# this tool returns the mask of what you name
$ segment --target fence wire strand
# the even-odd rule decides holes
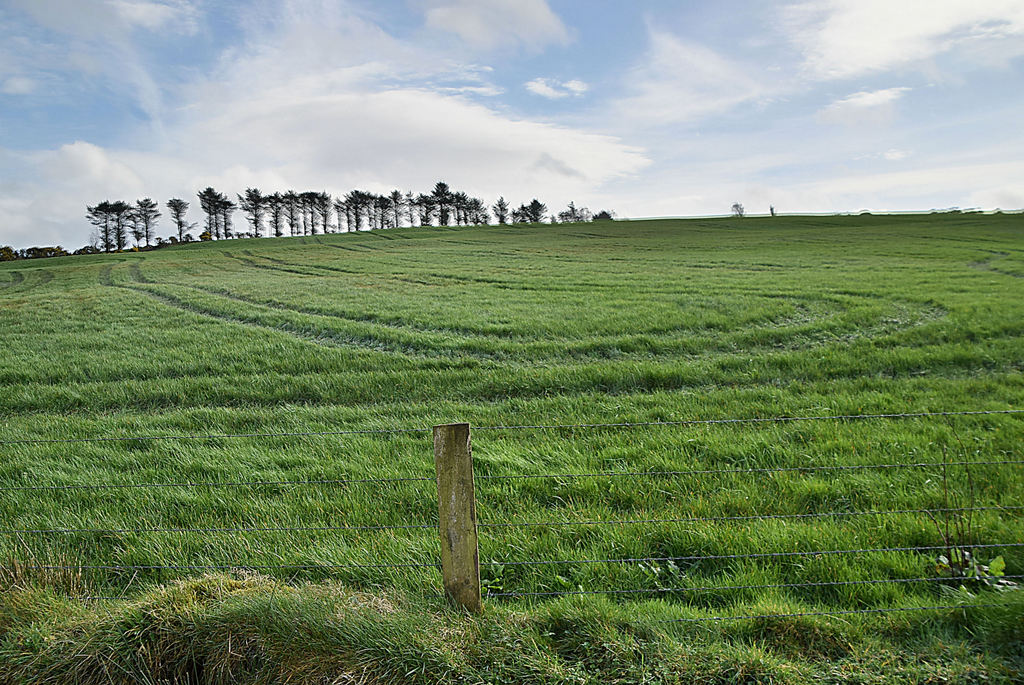
[[[434,481],[434,477],[417,477],[369,478],[321,479],[297,480],[262,480],[217,482],[212,481],[150,483],[112,483],[22,486],[0,486],[0,491],[76,490],[111,489],[179,488],[208,487],[284,486],[336,485],[357,484],[388,484],[392,483]]]
[[[922,577],[918,578],[873,579],[850,581],[835,581],[714,586],[671,587],[665,588],[575,590],[526,592],[487,592],[483,598],[505,598],[612,594],[610,595],[675,593],[689,593],[743,590],[782,589],[813,587],[855,586],[862,585],[946,582],[969,579],[951,577]],[[1024,575],[1004,575],[994,579],[1022,579]]]
[[[474,480],[567,479],[601,477],[647,477],[736,474],[792,472],[847,471],[881,469],[898,469],[965,466],[1008,465],[1024,465],[1024,460],[996,460],[994,461],[965,461],[895,463],[852,465],[741,468],[733,469],[708,469],[649,471],[609,471],[581,473],[533,474],[494,475],[476,475]]]
[[[918,462],[853,465],[743,468],[735,469],[706,469],[659,471],[611,471],[579,473],[489,475],[476,475],[474,480],[567,479],[602,477],[652,477],[797,472],[815,472],[926,468],[945,468],[963,466],[1023,465],[1024,460],[993,460],[985,461]],[[210,481],[192,481],[153,483],[109,483],[0,486],[0,491],[31,491],[172,488],[290,486],[336,486],[352,484],[382,484],[436,481],[434,476],[411,476],[388,478],[356,478],[288,480]]]
[[[166,570],[201,571],[232,570],[252,570],[263,571],[286,570],[325,570],[350,569],[440,568],[440,562],[409,562],[405,563],[379,563],[369,564],[353,563],[339,564],[335,563],[323,564],[218,564],[166,564],[138,565],[103,564],[56,564],[30,564],[18,565],[21,569],[74,571],[85,570],[121,571]]]
[[[936,546],[889,547],[836,550],[774,552],[729,554],[721,555],[700,555],[587,559],[563,560],[493,561],[481,562],[480,566],[531,566],[581,564],[663,562],[742,559],[776,558],[800,556],[818,556],[897,552],[911,552],[945,550],[958,545],[938,545]],[[1024,542],[976,544],[962,546],[970,549],[1024,547]]]
[[[981,603],[979,604],[944,605],[929,606],[895,607],[864,609],[784,613],[772,614],[754,614],[748,615],[704,617],[669,619],[658,622],[663,623],[702,622],[711,622],[752,619],[766,619],[816,616],[835,616],[865,614],[881,614],[916,611],[947,610],[955,610],[998,607],[1003,605],[992,603]]]
[[[106,437],[74,438],[45,438],[0,440],[0,445],[7,444],[60,444],[102,442],[149,441],[170,440],[168,441],[255,438],[302,437],[321,437],[359,435],[380,435],[430,432],[432,428],[395,428],[391,429],[376,429],[327,431],[231,433],[215,434],[184,434]]]
[[[497,431],[508,430],[584,428],[588,429],[737,424],[777,423],[807,421],[888,419],[1019,414],[1024,413],[1024,409],[1004,409],[1000,410],[961,410],[951,411],[832,415],[765,417],[713,419],[698,419],[670,421],[624,422],[562,424],[537,424],[472,426],[474,431]],[[0,445],[27,444],[58,444],[102,442],[173,440],[200,440],[250,438],[336,436],[357,435],[377,435],[430,432],[432,428],[393,428],[389,429],[360,429],[333,431],[271,432],[127,436],[78,438],[36,438],[0,440]]]
[[[107,534],[177,533],[252,533],[275,532],[324,532],[347,531],[371,531],[425,529],[437,529],[438,524],[406,524],[400,525],[336,526],[290,527],[231,527],[197,528],[144,527],[138,528],[67,528],[45,529],[0,529],[0,534],[12,535],[29,534],[79,534],[84,533]]]
[[[1024,506],[978,506],[950,508],[852,511],[834,511],[810,513],[780,514],[766,514],[719,516],[687,517],[660,519],[624,519],[565,521],[514,522],[500,523],[479,523],[478,528],[554,527],[575,526],[651,524],[741,521],[785,519],[804,519],[819,518],[899,515],[915,513],[940,514],[985,511],[1015,511],[1024,510]]]
[[[538,429],[597,428],[621,428],[667,426],[776,423],[807,421],[840,420],[889,419],[909,418],[1017,414],[1024,413],[1024,409],[1007,409],[1003,410],[980,410],[958,411],[890,413],[846,415],[795,416],[712,419],[698,419],[670,421],[596,423],[560,424],[537,424],[482,426],[473,426],[472,430],[515,430]]]

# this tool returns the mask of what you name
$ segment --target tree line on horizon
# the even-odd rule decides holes
[[[278,237],[388,229],[406,226],[464,226],[489,224],[492,218],[498,224],[538,223],[549,219],[553,223],[570,223],[613,218],[611,212],[603,211],[594,215],[585,207],[576,207],[572,201],[564,211],[549,214],[547,206],[536,198],[514,209],[502,196],[489,208],[482,199],[454,190],[440,180],[429,194],[395,191],[383,195],[356,189],[336,198],[322,191],[264,193],[259,188],[248,188],[234,199],[210,186],[198,192],[197,198],[204,217],[200,241],[239,238]],[[157,203],[148,197],[132,203],[106,200],[87,208],[86,217],[94,229],[91,244],[75,253],[115,252],[130,249],[147,249],[196,240],[191,233],[199,225],[189,222],[186,215],[191,203],[179,198],[172,198],[165,203],[175,231],[166,241],[154,235],[160,214]],[[233,217],[238,210],[244,214],[246,223],[244,230],[236,229]]]

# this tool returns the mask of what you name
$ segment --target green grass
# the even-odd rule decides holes
[[[477,425],[555,424],[1024,408],[1024,216],[936,215],[652,221],[560,226],[401,229],[375,233],[197,244],[149,252],[0,263],[0,487],[20,486],[418,477],[433,473],[430,433],[31,444],[1,441],[119,436],[419,428],[461,419]],[[484,617],[462,616],[437,596],[441,580],[434,569],[343,566],[434,561],[437,533],[431,528],[387,531],[131,532],[141,528],[275,528],[434,524],[437,500],[429,481],[179,488],[6,490],[0,498],[0,529],[25,531],[76,528],[124,532],[0,533],[0,682],[347,682],[872,682],[1015,682],[1024,670],[1024,593],[929,582],[723,590],[727,586],[936,577],[934,553],[875,552],[851,555],[523,566],[515,561],[701,556],[942,544],[935,524],[922,514],[850,516],[850,512],[944,507],[956,501],[986,507],[1024,505],[1024,469],[1019,465],[977,465],[951,468],[944,482],[939,468],[683,475],[639,478],[477,479],[484,584],[492,593],[688,587],[690,592],[489,600]],[[861,465],[881,463],[1020,460],[1023,418],[1011,414],[972,417],[583,429],[477,430],[472,437],[477,475]],[[1024,541],[1024,511],[975,511],[970,525],[975,543]],[[700,622],[675,619],[981,603],[995,608]],[[735,516],[823,514],[805,518],[503,528],[485,524]],[[308,566],[252,572],[80,568],[88,566]],[[1024,574],[1024,548],[979,550],[982,562],[1001,554],[1008,575]]]

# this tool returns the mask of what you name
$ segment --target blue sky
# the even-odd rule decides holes
[[[265,189],[426,190],[438,179],[492,202],[501,194],[516,205],[537,196],[556,209],[573,202],[631,217],[722,214],[737,200],[751,212],[820,212],[1024,207],[1024,0],[832,0],[679,2],[666,0],[285,0],[1,0],[0,13],[0,244],[81,246],[89,239],[84,206],[105,199],[194,197],[207,184],[232,194],[253,185]]]

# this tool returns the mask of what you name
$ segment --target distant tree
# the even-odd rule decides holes
[[[347,204],[343,198],[337,198],[333,200],[334,209],[337,219],[337,224],[338,232],[345,232],[349,231],[348,213],[349,212]]]
[[[498,224],[505,224],[508,222],[509,214],[509,205],[502,195],[492,207],[493,214]]]
[[[470,199],[467,193],[461,191],[451,193],[451,205],[454,216],[455,224],[460,226],[468,223],[468,212]]]
[[[745,214],[744,206],[740,203],[737,202],[732,204],[731,209],[732,215],[738,218],[742,218]]]
[[[517,208],[513,209],[511,213],[511,223],[516,224],[524,224],[529,222],[529,210],[527,206],[522,204]]]
[[[298,194],[301,224],[302,226],[301,235],[308,235],[315,233],[314,224],[314,209],[316,202],[316,193],[312,191],[306,191]]]
[[[592,221],[612,221],[614,217],[614,213],[608,210],[601,210],[592,217]]]
[[[392,214],[393,222],[393,227],[397,228],[402,225],[402,211],[404,204],[404,195],[397,189],[392,191],[388,197]]]
[[[529,205],[526,206],[526,209],[529,222],[538,223],[542,222],[547,212],[547,206],[539,201],[538,199],[534,198]]]
[[[365,202],[364,198],[365,194],[357,190],[353,190],[345,195],[344,202],[347,214],[347,222],[348,230],[352,232],[359,232],[362,228],[362,218],[363,206]]]
[[[450,213],[453,197],[449,187],[446,183],[440,181],[436,183],[431,195],[433,201],[438,213],[439,225],[449,226]]]
[[[416,207],[418,214],[420,226],[431,226],[436,207],[435,199],[433,195],[429,195],[419,194],[416,199]]]
[[[591,220],[591,212],[585,207],[577,208],[571,201],[566,210],[560,212],[557,216],[559,222],[564,223],[572,223],[587,222]]]
[[[770,216],[775,217],[776,215],[776,211],[774,205],[770,205]]]
[[[298,234],[299,226],[299,195],[293,190],[288,190],[282,195],[282,199],[290,235],[294,236]]]
[[[403,198],[403,202],[404,214],[410,227],[415,225],[415,215],[416,211],[415,206],[415,197],[411,191],[407,191]]]
[[[218,194],[217,207],[219,211],[220,224],[221,228],[221,234],[226,240],[234,237],[232,226],[232,220],[233,212],[237,209],[237,205],[225,195]]]
[[[247,188],[244,195],[236,194],[238,201],[237,207],[244,212],[252,230],[253,237],[261,237],[262,233],[263,217],[266,211],[267,205],[267,199],[258,188]]]
[[[270,221],[269,227],[272,232],[274,237],[281,237],[283,233],[284,205],[283,198],[279,192],[276,192],[271,195],[266,196],[266,202],[269,213]]]
[[[166,206],[169,210],[172,221],[174,222],[177,233],[177,238],[179,242],[185,242],[187,232],[194,228],[196,224],[187,222],[186,213],[190,205],[188,202],[177,198],[172,198],[166,202]]]
[[[97,247],[93,245],[87,245],[76,250],[71,254],[76,255],[83,255],[100,254],[101,250]],[[0,261],[4,261],[2,258],[2,252],[3,248],[0,248]]]
[[[128,227],[128,233],[134,241],[136,249],[138,248],[143,238],[143,230],[141,221],[137,209],[133,206],[129,211],[126,219]]]
[[[318,211],[318,215],[320,216],[322,233],[329,233],[330,219],[332,208],[332,196],[324,190],[316,194],[316,199]]]
[[[18,256],[11,246],[0,246],[0,262],[9,261],[13,261],[19,258]]]
[[[141,229],[142,236],[145,240],[146,247],[149,247],[154,237],[156,225],[161,214],[158,208],[158,204],[150,198],[138,199],[134,210],[135,219]]]
[[[259,188],[246,188],[246,195],[233,194],[239,199],[239,207],[245,214],[249,225],[252,229],[253,238],[258,238],[262,237],[263,231],[263,216],[266,212],[266,200]]]
[[[66,256],[69,254],[64,248],[59,246],[30,247],[19,251],[20,258],[27,259],[47,258],[51,257]]]
[[[110,252],[114,250],[116,244],[114,236],[114,215],[112,203],[108,201],[103,201],[94,206],[87,206],[87,218],[91,224],[95,227],[99,245],[101,246],[103,251]]]
[[[485,225],[489,223],[489,213],[482,199],[478,198],[470,198],[468,206],[468,222],[475,225]]]
[[[375,220],[375,226],[380,229],[384,229],[390,223],[390,211],[391,205],[388,196],[374,194],[373,199],[373,205]]]
[[[219,237],[219,233],[220,221],[219,222],[220,210],[219,202],[221,195],[213,187],[208,187],[198,193],[198,197],[202,211],[206,214],[204,234],[210,236],[204,240],[208,240]]]
[[[119,251],[123,250],[127,247],[128,237],[127,227],[133,211],[133,207],[124,201],[115,201],[110,204],[109,210],[112,214],[113,238],[115,248]]]

